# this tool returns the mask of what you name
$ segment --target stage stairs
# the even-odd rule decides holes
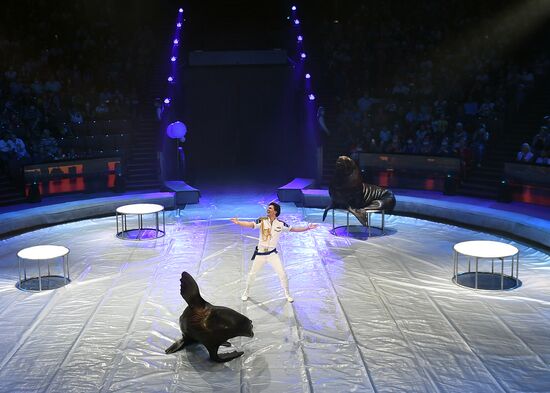
[[[17,188],[12,180],[5,174],[0,172],[0,205],[10,205],[25,202],[25,198],[22,190],[18,189]]]

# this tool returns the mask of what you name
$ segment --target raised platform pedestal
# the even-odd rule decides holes
[[[174,192],[174,204],[175,208],[179,210],[184,209],[187,204],[195,204],[199,203],[200,194],[199,190],[189,185],[183,181],[165,181],[164,185],[167,190]]]
[[[280,202],[293,202],[298,204],[302,203],[302,191],[307,188],[314,186],[316,180],[307,178],[296,178],[285,185],[281,186],[277,191],[277,195]]]

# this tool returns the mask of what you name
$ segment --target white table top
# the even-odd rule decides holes
[[[56,258],[65,256],[69,253],[69,249],[63,246],[49,245],[41,245],[21,249],[17,254],[17,256],[23,259],[36,260],[44,260]]]
[[[466,241],[454,245],[454,250],[459,253],[468,256],[483,258],[501,258],[513,256],[519,253],[519,250],[513,246],[505,243],[494,241]]]
[[[121,206],[116,209],[116,213],[123,214],[147,214],[156,213],[164,210],[164,206],[156,204],[131,204],[127,205]]]

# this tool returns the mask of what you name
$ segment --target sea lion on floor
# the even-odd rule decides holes
[[[180,317],[180,326],[182,333],[182,338],[165,350],[167,354],[177,352],[190,343],[201,343],[207,348],[211,360],[219,362],[227,362],[242,355],[243,351],[235,351],[218,355],[218,350],[221,345],[226,346],[232,345],[226,340],[239,336],[254,337],[252,321],[245,316],[229,308],[221,306],[215,306],[205,301],[201,296],[197,283],[190,274],[184,271],[181,276],[180,283],[180,293],[188,305]]]
[[[325,210],[323,216],[323,222],[327,214],[330,209],[341,209],[349,211],[360,221],[363,226],[367,226],[366,210],[382,209],[387,212],[394,209],[396,201],[394,195],[390,190],[374,185],[363,183],[360,171],[355,162],[350,158],[346,156],[340,156],[336,162],[336,168],[334,176],[329,185],[329,194],[331,198],[331,203]]]

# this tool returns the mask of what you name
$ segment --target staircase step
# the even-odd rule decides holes
[[[0,205],[2,206],[13,205],[23,203],[26,201],[26,198],[22,196],[16,196],[18,197],[8,198],[4,198],[0,199]]]
[[[497,199],[498,194],[495,190],[494,192],[490,191],[483,190],[463,189],[465,190],[460,189],[458,192],[459,195],[469,196],[478,198],[489,199]]]
[[[467,177],[463,182],[465,183],[472,184],[476,184],[495,185],[499,183],[500,177],[490,176],[485,176],[478,174],[472,174]]]
[[[135,182],[128,182],[126,185],[126,189],[130,190],[145,189],[149,189],[160,190],[161,186],[160,182],[144,181],[137,181]]]
[[[459,188],[463,188],[482,189],[492,189],[496,190],[498,186],[499,182],[500,181],[495,181],[484,183],[486,182],[480,183],[482,182],[471,181],[467,179],[462,181]]]

